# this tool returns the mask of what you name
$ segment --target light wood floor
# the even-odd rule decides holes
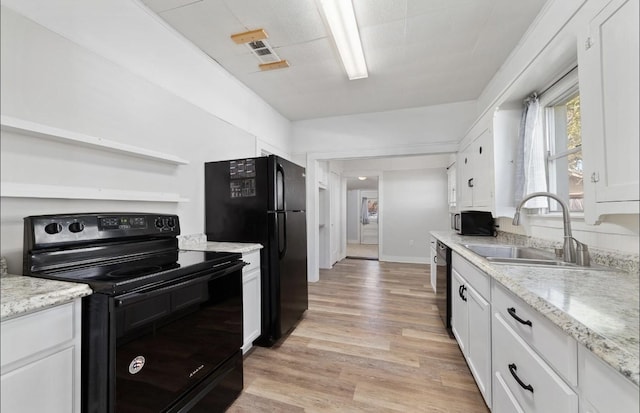
[[[376,244],[347,244],[346,249],[346,256],[349,258],[359,258],[374,259],[378,259],[378,252],[379,246]]]
[[[338,263],[330,270],[321,270],[320,281],[309,285],[309,309],[295,330],[280,346],[272,348],[255,347],[244,362],[244,391],[227,412],[429,412],[488,413],[487,409],[455,341],[447,336],[436,309],[433,293],[428,282],[429,266],[346,259]]]

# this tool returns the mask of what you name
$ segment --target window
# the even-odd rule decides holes
[[[569,206],[570,212],[582,212],[584,195],[583,184],[583,168],[580,107],[580,98],[577,81],[577,72],[575,69],[540,97],[540,103],[544,110],[544,119],[547,155],[547,173],[549,190],[563,199]],[[562,208],[553,200],[550,204],[550,212],[559,212]]]

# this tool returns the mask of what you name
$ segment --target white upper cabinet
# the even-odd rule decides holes
[[[520,105],[505,105],[488,114],[471,129],[467,136],[477,136],[465,147],[459,152],[456,163],[458,179],[457,210],[473,209],[491,211],[496,216],[512,216],[515,210],[514,199],[515,156],[517,147],[519,122],[522,109]]]
[[[635,0],[613,0],[606,5],[591,21],[579,40],[578,48],[579,70],[579,82],[582,104],[582,120],[583,150],[585,162],[585,221],[595,224],[603,214],[639,213],[639,127],[638,123],[639,103],[639,2]]]
[[[447,168],[447,173],[448,201],[449,211],[456,211],[457,195],[456,191],[457,185],[457,180],[456,178],[457,170],[455,162]]]
[[[476,208],[482,208],[486,209],[491,206],[493,193],[492,192],[493,169],[492,150],[492,135],[490,129],[484,129],[468,146],[459,153],[457,163],[460,167],[460,176],[458,185],[459,199],[458,199],[460,209]]]

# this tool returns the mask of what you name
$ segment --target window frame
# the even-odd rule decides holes
[[[555,106],[568,101],[580,94],[578,78],[578,68],[574,68],[539,95],[539,103],[542,110],[542,122],[545,144],[545,170],[548,189],[553,192],[557,192],[552,189],[557,181],[556,168],[551,168],[551,163],[562,158],[566,158],[573,153],[582,152],[582,143],[574,148],[564,150],[557,152],[555,147],[556,141],[556,135],[558,128],[555,121],[556,115],[556,111]],[[541,209],[537,215],[554,217],[561,214],[561,209],[555,200],[549,200],[549,208]],[[584,211],[571,211],[571,216],[583,216]],[[567,198],[567,202],[571,201]]]

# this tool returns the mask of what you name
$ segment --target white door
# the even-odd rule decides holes
[[[334,172],[330,172],[330,240],[331,262],[331,267],[338,261],[340,244],[340,234],[341,188],[341,183],[340,176]]]

